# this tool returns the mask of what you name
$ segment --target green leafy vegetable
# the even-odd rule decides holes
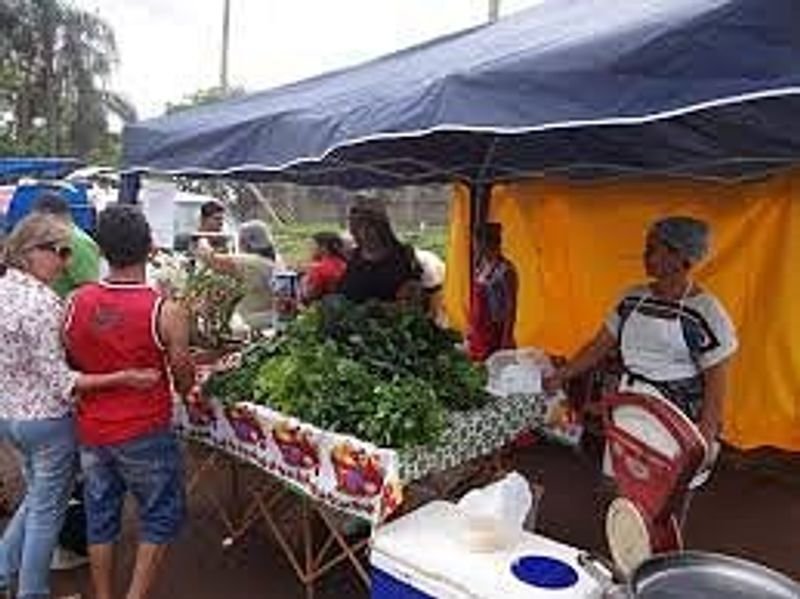
[[[485,392],[486,374],[484,367],[472,364],[464,354],[456,349],[457,334],[440,329],[422,313],[408,308],[377,303],[351,304],[339,298],[330,299],[300,315],[276,340],[258,342],[245,352],[239,369],[214,375],[206,384],[206,392],[231,401],[253,400],[326,429],[348,433],[383,446],[406,447],[434,442],[442,430],[447,410],[466,410],[480,407],[488,399]]]

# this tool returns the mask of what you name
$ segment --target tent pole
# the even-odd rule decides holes
[[[469,228],[469,281],[470,295],[469,299],[470,313],[472,311],[474,276],[478,258],[478,249],[476,245],[477,233],[488,218],[492,187],[492,183],[469,181],[468,186],[470,195]]]
[[[134,204],[138,203],[138,196],[141,185],[141,175],[138,173],[123,173],[120,179],[120,184],[118,192],[118,202],[121,203]]]
[[[230,0],[223,0],[222,46],[221,51],[220,80],[220,87],[223,93],[227,93],[229,88],[228,71],[229,49],[230,21]]]
[[[471,215],[471,225],[473,236],[481,226],[488,220],[489,206],[492,187],[491,183],[482,182],[480,183],[470,183]]]
[[[488,221],[489,208],[491,196],[492,184],[484,182],[470,182],[468,185],[470,193],[470,225],[469,229],[470,241],[470,262],[473,271],[478,258],[477,253],[478,249],[475,244],[477,234],[484,223]]]
[[[500,0],[489,0],[488,13],[488,19],[490,23],[496,22],[498,20],[500,11]]]

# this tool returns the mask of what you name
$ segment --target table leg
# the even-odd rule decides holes
[[[290,563],[300,581],[307,586],[308,579],[308,575],[298,560],[292,547],[286,539],[285,534],[280,529],[271,512],[272,505],[266,504],[260,496],[257,501],[261,515],[264,521]],[[270,503],[274,502],[277,503],[276,497],[272,497]],[[281,494],[286,492],[284,491],[278,493]]]
[[[348,559],[364,584],[369,588],[370,581],[368,573],[362,564],[356,553],[368,545],[369,539],[363,540],[351,545],[339,531],[335,524],[320,506],[314,504],[314,509],[320,517],[328,530],[328,533],[333,536],[341,551],[339,557],[324,566],[319,570],[319,576],[333,565],[344,559]]]
[[[241,497],[241,489],[240,466],[237,460],[231,460],[231,490],[232,502],[237,505],[239,504]]]
[[[314,599],[314,583],[316,570],[313,557],[313,539],[311,521],[313,514],[309,507],[309,499],[304,495],[301,499],[302,506],[301,509],[301,517],[303,533],[303,540],[305,563],[305,570],[307,578],[305,583],[306,593],[306,599]]]

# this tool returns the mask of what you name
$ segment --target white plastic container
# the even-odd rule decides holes
[[[495,396],[506,397],[513,395],[537,395],[542,393],[542,378],[553,370],[550,360],[544,352],[536,348],[523,348],[512,350],[502,350],[494,353],[486,361],[488,376],[487,391]]]

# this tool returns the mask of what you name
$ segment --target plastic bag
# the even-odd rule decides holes
[[[542,393],[542,378],[553,371],[553,367],[548,357],[542,350],[535,348],[521,348],[513,350],[502,350],[494,353],[486,361],[488,376],[487,392],[497,396],[506,397],[513,395],[536,395]]]
[[[494,551],[513,545],[521,534],[526,523],[530,521],[529,514],[534,504],[534,494],[528,481],[518,473],[512,472],[497,482],[469,492],[458,502],[464,521],[462,540],[468,548],[474,551]]]

